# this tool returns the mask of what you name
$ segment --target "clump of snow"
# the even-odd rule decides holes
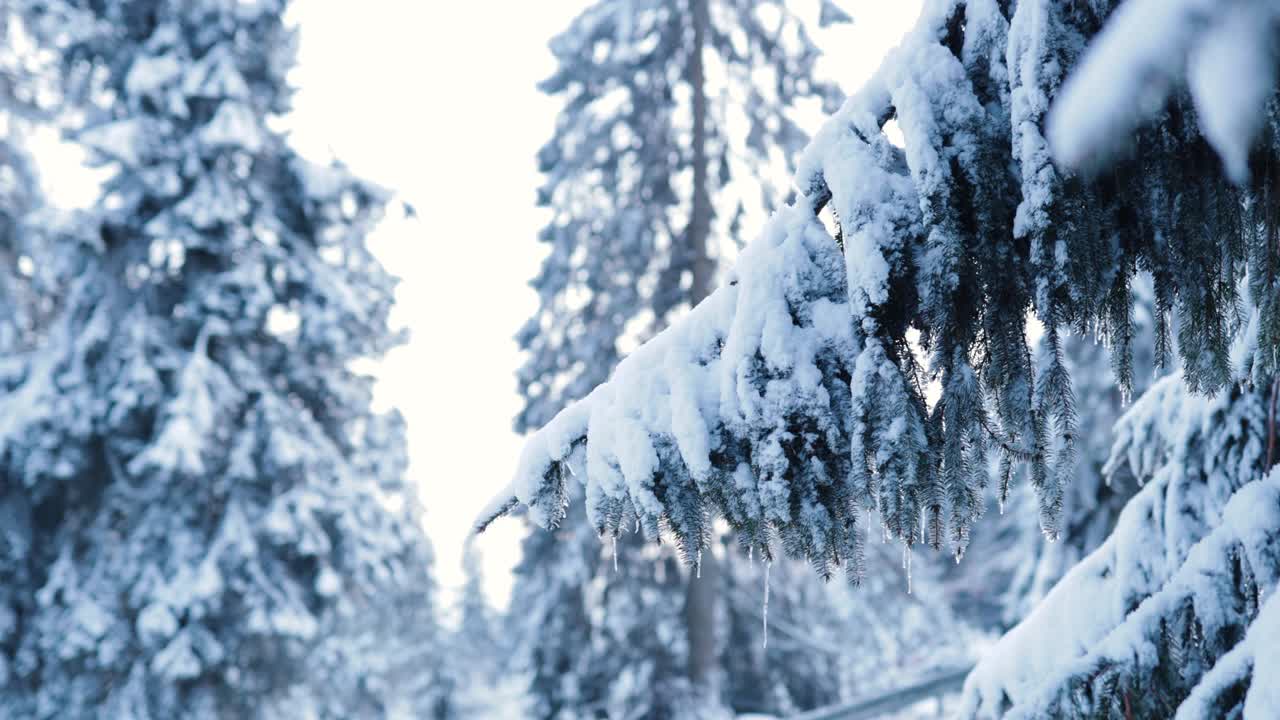
[[[197,677],[202,669],[202,665],[192,646],[191,638],[189,633],[183,632],[174,637],[166,647],[151,660],[151,667],[154,672],[163,677],[173,680],[187,680]]]
[[[170,608],[161,603],[150,603],[139,612],[137,622],[137,629],[139,636],[145,642],[154,642],[168,639],[174,635],[178,628],[178,622]]]
[[[226,146],[240,147],[251,154],[260,150],[265,142],[262,131],[252,110],[243,103],[235,101],[226,101],[221,103],[213,118],[201,130],[198,136],[207,147],[214,148]]]
[[[1161,113],[1169,96],[1185,83],[1189,84],[1204,134],[1222,157],[1230,177],[1238,183],[1247,179],[1247,154],[1265,118],[1264,105],[1275,92],[1276,70],[1275,26],[1280,20],[1280,7],[1269,0],[1241,0],[1223,3],[1216,0],[1129,0],[1118,7],[1080,65],[1065,84],[1050,116],[1049,135],[1056,158],[1070,167],[1089,167],[1115,152],[1140,125]]]
[[[812,141],[799,161],[797,177],[822,177],[832,196],[833,210],[840,219],[846,249],[848,285],[852,312],[861,317],[871,307],[887,301],[890,256],[900,249],[902,230],[918,222],[918,201],[907,169],[905,155],[880,131],[881,119],[888,113],[889,97],[886,89],[877,77],[844,104],[833,120],[826,123]]]
[[[251,96],[248,86],[237,66],[235,56],[223,46],[218,46],[207,54],[197,63],[191,66],[184,80],[183,89],[190,96],[210,98],[246,100]]]
[[[148,136],[144,121],[140,119],[126,119],[107,123],[90,128],[78,134],[77,139],[88,147],[100,153],[110,160],[118,160],[131,165],[137,164],[141,156],[141,149]]]
[[[159,55],[144,55],[135,60],[125,78],[125,90],[132,95],[143,96],[156,92],[170,83],[181,74],[183,66],[179,59],[172,54],[167,53]]]
[[[216,437],[215,428],[219,418],[217,397],[226,403],[226,398],[237,394],[232,383],[221,368],[209,360],[205,353],[205,343],[203,339],[182,370],[178,393],[163,413],[160,432],[155,442],[131,461],[128,466],[131,473],[140,477],[150,472],[176,473],[195,478],[205,471],[204,454],[211,438]]]
[[[335,199],[351,185],[351,176],[341,168],[330,165],[323,165],[300,158],[296,158],[293,162],[293,169],[303,185],[304,190],[308,197],[318,201],[331,200]]]
[[[1190,54],[1188,83],[1199,114],[1201,131],[1222,157],[1229,176],[1237,183],[1242,183],[1248,178],[1248,155],[1252,144],[1266,121],[1265,105],[1276,89],[1277,50],[1276,29],[1280,22],[1280,10],[1275,3],[1259,0],[1255,2],[1237,2],[1224,4],[1217,19]]]

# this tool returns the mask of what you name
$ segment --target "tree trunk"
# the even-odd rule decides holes
[[[720,568],[712,548],[708,547],[702,553],[699,563],[700,567],[689,574],[685,603],[685,619],[689,658],[689,677],[695,688],[712,699],[717,696],[718,665],[716,635],[717,606],[722,589],[719,574]]]
[[[687,78],[692,92],[692,140],[693,184],[690,217],[686,235],[687,249],[692,259],[692,274],[689,300],[691,306],[699,303],[711,292],[714,268],[708,249],[713,211],[708,183],[707,132],[707,104],[703,55],[709,23],[708,0],[689,0],[693,29],[693,46],[690,53]],[[689,656],[688,665],[689,677],[695,688],[711,699],[715,697],[718,663],[715,633],[719,586],[718,565],[712,548],[706,548],[701,555],[699,570],[689,574],[685,608],[685,617]]]
[[[692,262],[692,281],[690,291],[690,305],[697,305],[711,292],[714,268],[708,247],[713,213],[708,182],[707,131],[707,103],[703,57],[709,23],[708,0],[689,0],[693,27],[693,47],[689,57],[688,80],[692,94],[692,160],[693,182],[690,217],[686,237]]]

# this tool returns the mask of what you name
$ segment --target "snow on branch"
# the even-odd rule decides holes
[[[1126,506],[1108,540],[1067,574],[1036,609],[987,652],[966,684],[958,717],[1088,717],[1112,707],[1128,707],[1131,717],[1190,717],[1226,716],[1223,694],[1234,684],[1247,683],[1253,659],[1275,655],[1260,637],[1275,619],[1262,601],[1274,594],[1280,574],[1280,468],[1263,475],[1266,390],[1226,392],[1211,400],[1190,391],[1183,380],[1170,376],[1156,384],[1120,419],[1106,472],[1131,474],[1146,485]],[[1258,681],[1249,690],[1246,708],[1263,702],[1275,692],[1273,683]],[[1167,697],[1145,691],[1142,684],[1157,682],[1174,689]],[[1269,677],[1252,668],[1255,678]],[[1214,708],[1198,715],[1195,708]]]
[[[1049,134],[1057,159],[1071,167],[1095,166],[1124,145],[1139,126],[1163,113],[1169,96],[1184,85],[1189,87],[1199,118],[1201,131],[1220,155],[1232,180],[1242,184],[1248,179],[1248,154],[1266,120],[1265,105],[1275,92],[1280,5],[1271,0],[1129,0],[1120,6],[1065,86],[1050,118]]]
[[[1261,601],[1274,595],[1280,559],[1276,530],[1280,525],[1280,471],[1273,471],[1267,478],[1250,483],[1235,493],[1214,530],[1190,549],[1183,564],[1149,596],[1125,597],[1125,580],[1109,582],[1100,569],[1117,564],[1117,555],[1135,551],[1140,536],[1119,534],[1073,570],[1037,610],[1001,643],[970,677],[962,716],[986,717],[1004,701],[1007,683],[1020,681],[1029,685],[1022,693],[1011,690],[1016,705],[1009,718],[1084,716],[1100,707],[1129,704],[1140,717],[1168,716],[1148,708],[1158,701],[1141,697],[1143,681],[1186,665],[1210,669],[1191,686],[1191,702],[1180,707],[1178,717],[1216,717],[1221,696],[1248,679],[1251,668],[1228,655],[1271,653],[1275,638],[1259,639],[1276,620],[1259,618]],[[1068,661],[1050,636],[1063,636],[1089,652]],[[1244,707],[1270,707],[1263,698],[1276,694],[1272,682],[1257,682],[1260,698],[1247,698]],[[1233,646],[1224,640],[1247,633],[1253,639]],[[1138,502],[1133,512],[1151,510],[1147,502]],[[1045,671],[1035,678],[1028,674],[1033,665]],[[1215,709],[1202,715],[1192,712],[1197,706]],[[1063,613],[1072,604],[1087,612]],[[1028,646],[1036,643],[1047,646],[1037,653]],[[1064,625],[1065,616],[1082,624]],[[1114,610],[1124,619],[1115,624]],[[1274,617],[1274,608],[1263,608]]]
[[[1255,377],[1275,372],[1276,357],[1263,350],[1280,344],[1280,283],[1256,270],[1270,266],[1269,220],[1255,197],[1273,197],[1274,177],[1241,188],[1205,170],[1206,138],[1236,172],[1256,126],[1202,112],[1203,131],[1141,130],[1135,143],[1146,153],[1137,161],[1118,159],[1104,182],[1055,165],[1043,129],[1054,97],[1096,31],[1098,17],[1048,0],[1006,3],[935,0],[870,81],[829,120],[800,158],[797,184],[804,197],[778,213],[742,255],[727,284],[621,363],[608,381],[529,438],[513,482],[484,513],[480,527],[522,503],[534,520],[552,526],[564,516],[568,482],[584,483],[589,516],[600,534],[613,535],[638,524],[651,539],[669,531],[689,556],[706,546],[713,517],[724,517],[746,543],[768,555],[776,538],[789,554],[809,558],[824,575],[843,564],[855,579],[860,573],[858,513],[876,511],[886,536],[964,553],[972,524],[982,515],[993,452],[999,456],[1001,497],[1021,464],[1038,495],[1041,528],[1049,540],[1057,539],[1064,489],[1072,476],[1077,432],[1074,394],[1062,347],[1067,334],[1093,332],[1108,345],[1124,391],[1132,381],[1133,305],[1130,282],[1140,267],[1154,276],[1156,350],[1162,363],[1176,343],[1189,392],[1215,392],[1230,386],[1234,366],[1251,363]],[[1157,38],[1120,58],[1119,86],[1161,70],[1163,101],[1185,77],[1200,104],[1224,91],[1198,68],[1261,67],[1262,77],[1222,103],[1234,113],[1274,93],[1273,65],[1258,59],[1272,51],[1254,31],[1235,55],[1214,38],[1248,19],[1271,22],[1271,4],[1249,0],[1217,3],[1223,12],[1205,16],[1211,0],[1180,0],[1153,26]],[[1137,126],[1128,93],[1108,89],[1097,117],[1072,120],[1114,49],[1118,30],[1105,32],[1051,126],[1055,146],[1076,162]],[[1230,348],[1240,329],[1244,287],[1258,312],[1253,350]],[[1129,0],[1112,23],[1123,30],[1153,7],[1151,0]],[[1029,315],[1046,327],[1038,354],[1027,343]],[[833,239],[815,216],[829,206],[838,227]],[[903,139],[895,144],[884,129],[892,119]],[[1193,64],[1186,74],[1169,60]]]
[[[851,422],[848,385],[852,369],[852,331],[843,259],[835,242],[807,207],[782,209],[768,224],[760,238],[745,249],[727,283],[678,322],[621,362],[611,379],[529,438],[513,483],[482,516],[482,526],[520,502],[529,506],[532,519],[551,526],[564,517],[568,481],[585,480],[588,515],[599,533],[613,535],[638,523],[650,538],[670,530],[685,553],[693,554],[707,545],[712,514],[721,515],[767,556],[775,531],[789,550],[827,566],[858,558],[855,507],[849,491]]]

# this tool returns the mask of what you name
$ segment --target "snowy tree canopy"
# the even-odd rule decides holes
[[[366,694],[379,669],[364,655],[329,664],[325,641],[362,612],[403,619],[378,600],[383,592],[430,605],[402,589],[428,570],[429,552],[406,494],[402,419],[371,411],[372,379],[351,370],[351,362],[381,354],[401,339],[387,327],[395,282],[369,252],[364,238],[380,217],[387,193],[335,166],[320,166],[299,158],[267,121],[288,109],[286,78],[295,45],[278,0],[132,1],[24,0],[7,4],[46,53],[58,59],[69,128],[109,175],[100,200],[76,233],[43,232],[36,267],[55,276],[52,308],[36,342],[17,348],[0,397],[0,576],[5,587],[0,613],[0,706],[7,717],[344,717],[357,698],[335,696],[345,689]],[[383,619],[370,643],[383,645],[396,624]]]
[[[885,531],[910,546],[919,539],[963,553],[971,525],[982,513],[987,457],[997,455],[1003,466],[1000,496],[1014,465],[1025,462],[1039,499],[1041,529],[1056,538],[1065,482],[1071,476],[1076,416],[1062,339],[1071,332],[1094,331],[1110,346],[1121,387],[1131,386],[1132,278],[1141,269],[1154,276],[1156,355],[1165,363],[1176,347],[1186,384],[1192,392],[1215,392],[1231,383],[1231,338],[1248,321],[1257,324],[1250,381],[1271,376],[1280,344],[1280,290],[1273,272],[1277,175],[1264,171],[1278,150],[1273,103],[1255,137],[1231,136],[1252,149],[1249,181],[1231,184],[1214,149],[1224,148],[1228,171],[1234,159],[1215,130],[1236,124],[1203,118],[1185,85],[1174,82],[1149,123],[1134,128],[1131,153],[1087,176],[1054,165],[1043,129],[1051,103],[1111,12],[1109,2],[1080,6],[1033,0],[1011,3],[935,0],[869,83],[834,116],[805,151],[796,181],[804,196],[778,213],[742,254],[727,283],[676,324],[623,360],[611,378],[530,438],[512,485],[484,515],[481,525],[521,502],[544,524],[560,520],[572,477],[586,484],[587,511],[600,534],[613,535],[638,520],[651,537],[666,529],[689,550],[706,545],[711,517],[721,516],[766,557],[778,538],[788,552],[808,558],[825,571],[842,564],[859,576],[859,512],[876,512]],[[1190,82],[1238,67],[1236,54],[1197,53]],[[1033,354],[1026,341],[1028,315],[1044,324],[1044,352]],[[1121,73],[1141,73],[1146,57],[1137,51],[1121,57]],[[833,238],[815,216],[830,206],[839,225]],[[1200,48],[1215,25],[1195,24],[1191,46]],[[900,148],[884,130],[891,119],[904,136]],[[1252,317],[1236,311],[1246,299],[1258,309]],[[1067,120],[1061,138],[1085,132]]]

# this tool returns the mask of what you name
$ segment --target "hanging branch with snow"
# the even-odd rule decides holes
[[[1277,176],[1257,173],[1246,184],[1228,184],[1209,142],[1222,149],[1231,171],[1234,151],[1196,128],[1196,110],[1179,85],[1172,86],[1158,126],[1134,127],[1134,157],[1117,159],[1105,174],[1085,177],[1054,166],[1042,132],[1051,100],[1106,15],[1040,2],[998,3],[937,0],[864,88],[832,118],[803,155],[798,177],[805,196],[777,213],[759,238],[747,247],[723,288],[620,364],[612,377],[529,439],[513,483],[481,520],[481,527],[520,502],[544,525],[562,518],[568,481],[585,482],[588,512],[599,533],[610,536],[638,518],[651,538],[668,531],[690,558],[706,545],[711,518],[722,517],[766,558],[780,545],[827,573],[841,564],[855,580],[860,574],[859,509],[874,509],[885,528],[909,547],[919,539],[962,553],[981,510],[989,452],[1002,456],[1002,492],[1016,466],[1024,464],[1040,498],[1042,530],[1053,540],[1074,451],[1075,409],[1060,339],[1071,331],[1096,330],[1112,348],[1119,377],[1128,378],[1132,317],[1131,277],[1141,267],[1155,276],[1158,346],[1167,353],[1173,339],[1170,316],[1179,314],[1178,350],[1189,387],[1208,392],[1228,384],[1229,340],[1242,321],[1236,314],[1242,278],[1259,312],[1259,347],[1275,347],[1280,323],[1276,278],[1259,271],[1275,261],[1258,198],[1274,197]],[[1274,156],[1278,134],[1270,126],[1240,128],[1233,141]],[[1029,314],[1044,324],[1047,351],[1034,359],[1024,329]],[[828,205],[839,224],[834,239],[815,216]],[[1262,351],[1255,362],[1259,376],[1275,371],[1274,354]],[[892,119],[902,132],[904,147],[895,146],[883,128]],[[1195,55],[1220,70],[1239,58]]]

